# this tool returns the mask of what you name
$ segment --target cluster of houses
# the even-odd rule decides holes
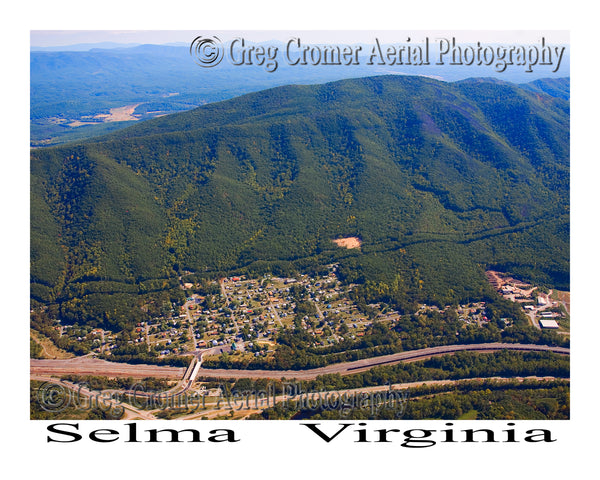
[[[316,277],[301,275],[296,278],[281,278],[268,275],[260,279],[249,279],[244,276],[232,276],[215,283],[215,291],[222,292],[209,295],[194,292],[195,284],[186,282],[181,286],[190,293],[180,311],[172,313],[172,317],[156,319],[148,324],[139,324],[130,343],[146,342],[150,348],[162,355],[167,355],[222,346],[224,351],[241,352],[264,356],[274,351],[277,334],[282,328],[300,326],[314,339],[313,346],[326,346],[339,342],[364,336],[372,321],[363,314],[349,298],[353,286],[342,286],[337,279],[334,266],[328,274]],[[538,317],[539,327],[546,329],[559,329],[556,318],[560,316],[553,301],[530,285],[493,273],[487,277],[504,297],[522,304],[524,309]],[[481,326],[487,321],[484,301],[457,306],[458,319]],[[107,353],[114,347],[114,335],[96,328],[80,340],[103,338],[93,343]],[[314,307],[313,311],[299,318],[296,313],[296,296],[299,289],[303,292],[302,297]],[[377,312],[377,319],[394,322],[398,317],[398,313],[384,306],[371,305]],[[434,306],[423,305],[420,310],[439,309]],[[504,319],[506,324],[510,325],[511,319]]]

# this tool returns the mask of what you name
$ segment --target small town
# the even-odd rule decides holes
[[[65,325],[58,327],[61,333],[89,345],[92,353],[110,355],[110,351],[117,347],[117,339],[132,344],[146,343],[149,352],[154,351],[161,357],[203,352],[210,349],[213,354],[231,353],[244,357],[266,357],[274,352],[278,332],[282,329],[292,327],[297,319],[295,296],[299,291],[314,309],[301,317],[300,324],[314,339],[311,347],[323,347],[363,336],[373,322],[387,322],[392,325],[399,317],[399,313],[384,304],[370,304],[371,315],[361,312],[350,298],[354,285],[342,285],[335,274],[336,266],[332,264],[327,275],[312,278],[303,274],[295,278],[282,278],[266,275],[258,280],[241,276],[233,276],[214,281],[212,286],[215,293],[207,295],[195,294],[196,285],[183,282],[181,286],[189,295],[182,306],[167,305],[164,316],[138,324],[133,332],[124,331],[116,334],[107,330]],[[504,298],[520,304],[534,328],[554,330],[561,334],[569,335],[569,293],[547,291],[489,270],[486,274],[491,284]],[[459,320],[471,325],[483,326],[488,321],[485,301],[446,307],[442,309],[434,305],[420,305],[417,314],[425,314],[432,311],[444,312],[453,308]],[[503,322],[508,326],[513,322],[506,317]]]

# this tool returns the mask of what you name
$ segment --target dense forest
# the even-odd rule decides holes
[[[412,389],[406,402],[381,401],[381,405],[370,403],[370,399],[359,394],[347,397],[345,405],[339,403],[333,408],[325,402],[318,406],[302,404],[300,399],[280,403],[257,414],[250,415],[249,419],[292,420],[338,420],[342,418],[346,420],[406,420],[439,419],[449,420],[474,419],[501,420],[559,420],[570,419],[570,398],[568,381],[526,382],[509,382],[491,380],[483,382],[464,382],[451,386],[434,387],[424,386]]]
[[[341,81],[322,85],[279,87],[140,123],[120,131],[82,143],[31,150],[31,295],[33,307],[47,306],[44,315],[70,323],[93,324],[115,329],[128,328],[151,315],[152,305],[182,300],[178,277],[188,272],[212,278],[234,272],[251,274],[308,272],[330,263],[338,263],[341,280],[362,284],[364,299],[385,298],[408,311],[415,301],[443,304],[484,297],[489,291],[483,272],[489,266],[550,287],[569,289],[569,123],[568,80],[548,85],[539,82],[529,88],[492,80],[471,80],[449,83],[418,77],[386,76]],[[362,240],[360,249],[347,250],[336,247],[332,239],[354,235]]]
[[[291,66],[282,61],[276,73],[254,66],[231,65],[224,61],[215,69],[200,69],[190,54],[189,46],[146,45],[133,46],[123,45],[118,48],[109,48],[102,44],[88,51],[30,51],[30,140],[32,146],[45,146],[62,144],[100,135],[129,125],[132,121],[116,121],[102,122],[98,117],[106,116],[110,109],[137,105],[134,111],[135,118],[145,119],[164,114],[188,110],[198,106],[281,85],[322,83],[330,81],[373,75],[372,66],[367,65],[369,46],[364,46],[363,51],[365,55],[359,65],[328,65],[321,68],[317,65]],[[491,68],[471,66],[467,69],[433,65],[416,66],[402,65],[402,71],[406,74],[424,75],[451,81],[461,80],[468,76],[486,76],[493,72]],[[555,83],[551,80],[530,81],[534,74],[508,70],[502,73],[504,79],[513,82],[529,82],[523,87],[568,99],[568,83],[565,91],[564,78]],[[563,61],[563,67],[563,75],[568,75],[568,61]],[[534,76],[544,75],[544,67],[539,66]],[[285,44],[280,43],[278,48],[285,49]]]

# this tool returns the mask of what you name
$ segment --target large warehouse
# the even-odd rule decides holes
[[[540,319],[539,322],[541,328],[554,329],[558,329],[559,327],[558,323],[554,320],[548,319]]]

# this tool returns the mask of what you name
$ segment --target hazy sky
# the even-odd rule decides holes
[[[355,43],[363,42],[369,43],[374,41],[375,36],[385,42],[405,42],[408,36],[417,42],[426,37],[432,38],[441,37],[445,38],[454,37],[461,42],[480,41],[486,43],[538,43],[543,35],[548,42],[556,44],[569,44],[569,32],[556,30],[540,31],[507,30],[503,31],[485,30],[474,31],[456,30],[411,30],[396,31],[384,30],[330,30],[326,31],[304,30],[153,30],[32,30],[30,36],[31,46],[41,47],[48,46],[63,46],[84,43],[115,42],[120,43],[146,43],[161,44],[179,42],[190,43],[197,35],[218,36],[224,41],[243,35],[245,39],[254,41],[285,40],[295,36],[300,36],[304,42]]]

